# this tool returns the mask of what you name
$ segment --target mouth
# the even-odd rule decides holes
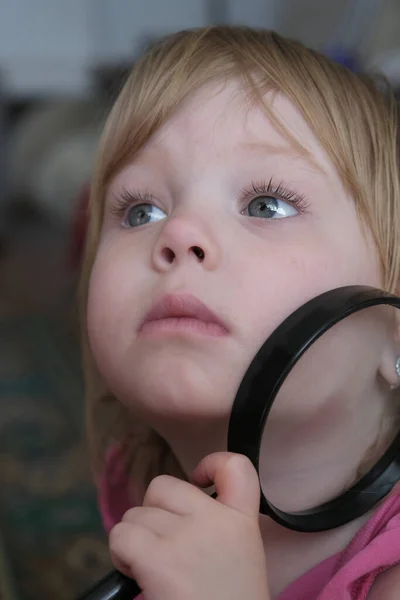
[[[194,296],[190,294],[181,294],[177,295],[166,295],[152,307],[145,317],[138,331],[142,334],[184,333],[206,335],[216,337],[226,336],[229,332],[226,324],[202,302]]]

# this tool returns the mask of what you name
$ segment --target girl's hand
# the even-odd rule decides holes
[[[136,580],[144,592],[145,600],[245,600],[269,600],[265,555],[259,525],[259,484],[257,474],[251,462],[244,456],[225,452],[210,455],[203,459],[194,472],[192,478],[195,485],[208,488],[213,483],[219,498],[213,499],[193,485],[169,476],[160,476],[154,479],[148,488],[142,507],[135,507],[125,514],[122,521],[113,528],[110,535],[110,550],[113,561],[117,569]]]

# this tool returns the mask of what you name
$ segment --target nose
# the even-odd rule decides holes
[[[188,263],[198,264],[207,270],[214,270],[218,264],[220,256],[220,248],[216,240],[206,224],[197,220],[193,217],[185,216],[176,216],[165,223],[155,245],[153,252],[152,259],[154,267],[160,271],[167,271],[176,266]]]

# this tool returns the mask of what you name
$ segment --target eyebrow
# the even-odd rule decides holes
[[[315,159],[311,153],[305,149],[303,153],[297,151],[294,147],[287,145],[276,145],[264,142],[248,142],[240,146],[247,151],[249,151],[262,157],[268,154],[272,155],[285,156],[296,160],[300,160],[306,163],[318,172],[326,175],[325,171],[319,162]]]

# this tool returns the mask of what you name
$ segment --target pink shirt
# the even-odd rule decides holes
[[[376,577],[385,570],[400,562],[400,487],[397,486],[343,551],[318,564],[294,582],[279,596],[279,600],[365,600]],[[119,449],[114,447],[109,454],[105,472],[99,485],[99,505],[105,528],[107,532],[120,520],[125,512],[135,504],[140,504],[140,499],[129,498],[127,477],[124,468],[124,460]]]

